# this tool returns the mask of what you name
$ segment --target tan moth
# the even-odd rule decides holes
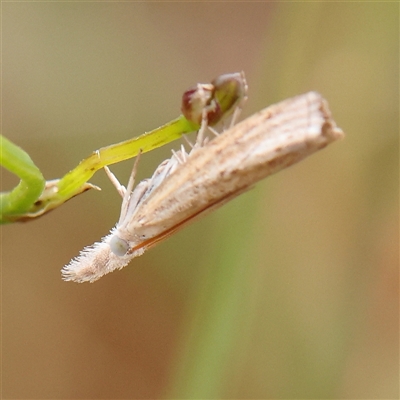
[[[74,259],[62,269],[63,280],[79,282],[95,281],[104,275],[127,265],[130,261],[195,219],[209,211],[217,208],[250,188],[258,181],[301,160],[345,135],[337,126],[331,116],[327,102],[317,92],[309,92],[268,107],[226,130],[210,140],[204,139],[201,134],[192,149],[188,153],[183,146],[169,159],[164,161],[159,165],[151,178],[140,182],[132,191],[136,164],[126,190],[110,172],[111,179],[123,197],[120,218],[114,229],[99,242],[87,247]]]

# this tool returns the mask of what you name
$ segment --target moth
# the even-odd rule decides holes
[[[345,135],[332,119],[328,104],[318,92],[309,92],[273,105],[262,110],[210,139],[200,135],[192,148],[188,151],[183,147],[158,166],[151,178],[140,182],[133,191],[136,162],[126,190],[109,171],[110,178],[123,198],[119,221],[107,236],[103,237],[101,241],[83,249],[78,256],[62,269],[62,276],[65,281],[86,282],[94,282],[104,275],[127,265],[132,259],[141,255],[148,249],[160,242],[197,218],[219,207],[249,189],[258,181],[296,163]]]

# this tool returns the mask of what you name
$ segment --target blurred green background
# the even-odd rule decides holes
[[[314,89],[328,99],[334,118],[347,137],[299,164],[258,184],[256,188],[175,235],[124,268],[91,285],[61,282],[60,269],[85,246],[104,236],[119,218],[120,198],[101,170],[91,181],[104,189],[83,194],[38,221],[1,227],[2,307],[2,398],[211,398],[343,398],[386,399],[399,397],[398,251],[399,3],[280,3],[24,2],[2,3],[2,133],[27,151],[48,179],[60,177],[96,148],[141,134],[178,116],[182,91],[198,82],[207,82],[222,73],[244,70],[248,80],[250,97],[243,114],[247,116],[272,103]],[[145,155],[139,165],[140,177],[147,177],[179,142]],[[113,167],[113,171],[124,184],[132,168],[132,160]],[[2,169],[2,190],[11,189],[18,179]]]

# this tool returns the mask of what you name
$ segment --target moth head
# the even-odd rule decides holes
[[[118,236],[115,234],[111,239],[109,243],[110,248],[113,253],[117,256],[121,257],[125,255],[128,251],[130,247],[128,242],[122,239]]]

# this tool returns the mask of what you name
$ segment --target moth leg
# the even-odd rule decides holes
[[[187,160],[188,154],[185,149],[183,145],[181,145],[181,153],[183,161],[186,162]]]
[[[135,160],[129,180],[124,194],[122,203],[121,208],[120,218],[119,221],[123,221],[125,218],[126,214],[128,210],[130,200],[134,184],[137,171],[137,167],[139,162],[142,151],[141,148]]]
[[[109,166],[104,166],[104,169],[107,175],[111,182],[117,190],[123,199],[126,193],[126,190],[124,186],[120,184],[120,183],[116,177],[111,171],[108,167]]]
[[[186,142],[192,149],[194,148],[194,144],[188,139],[186,135],[184,135],[183,138]]]
[[[210,132],[217,137],[217,136],[221,135],[220,134],[217,130],[210,126],[207,127]]]
[[[244,93],[243,97],[237,106],[236,106],[231,119],[229,126],[229,128],[232,128],[236,123],[237,122],[241,112],[248,98],[248,87],[246,79],[243,71],[242,70],[241,75],[244,86]]]
[[[171,149],[173,155],[179,164],[183,164],[185,160],[182,158],[181,157],[176,151],[172,149],[172,151]]]
[[[239,118],[240,114],[242,110],[242,105],[238,105],[235,109],[232,116],[229,126],[229,128],[231,128],[235,125]],[[247,100],[247,97],[246,98]]]
[[[204,137],[205,131],[206,131],[208,126],[207,109],[205,107],[202,112],[202,119],[200,128],[197,134],[195,146],[202,147],[204,141]]]
[[[142,149],[140,149],[133,166],[131,174],[128,182],[127,189],[126,189],[128,193],[132,192],[135,180],[135,178],[137,171],[138,164],[142,153]]]

